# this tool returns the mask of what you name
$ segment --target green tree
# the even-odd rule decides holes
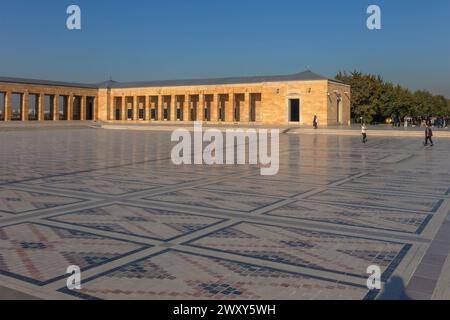
[[[340,72],[336,75],[336,79],[348,84],[352,87],[352,94],[351,101],[352,105],[351,114],[353,120],[358,122],[361,116],[368,122],[375,122],[379,123],[384,122],[386,118],[396,115],[402,118],[405,116],[446,116],[450,115],[450,101],[442,96],[435,96],[427,90],[420,90],[413,92],[406,88],[383,80],[379,75],[365,74],[359,71],[348,72]]]

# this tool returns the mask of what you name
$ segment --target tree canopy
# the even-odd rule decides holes
[[[362,117],[368,122],[372,122],[379,123],[384,122],[387,118],[395,115],[401,118],[408,116],[415,117],[450,116],[450,100],[441,95],[434,95],[426,90],[422,90],[412,91],[407,88],[400,85],[385,81],[379,75],[367,74],[358,71],[348,72],[339,72],[336,77],[336,80],[342,81],[352,86],[351,100],[352,104],[352,119],[358,119]]]

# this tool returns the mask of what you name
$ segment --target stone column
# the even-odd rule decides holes
[[[184,96],[183,111],[183,121],[190,121],[190,107],[189,96],[188,94]]]
[[[29,94],[28,92],[24,92],[22,96],[22,121],[28,121],[29,117],[28,118],[29,108]]]
[[[5,114],[4,119],[6,121],[10,121],[12,117],[12,93],[10,92],[6,92],[5,95],[5,100],[4,105],[5,103],[4,114]]]
[[[39,104],[38,111],[38,120],[40,121],[44,121],[45,119],[45,96],[44,94],[40,94],[39,97],[39,101],[38,106]]]
[[[204,116],[205,102],[204,95],[200,93],[198,96],[199,96],[199,99],[197,109],[197,121],[204,121]]]
[[[158,111],[158,120],[163,121],[164,119],[164,114],[163,109],[164,111],[163,101],[163,97],[162,95],[158,95],[158,103],[157,107]]]
[[[67,120],[73,120],[73,113],[74,95],[72,94],[70,94],[67,99]]]
[[[211,106],[211,121],[216,122],[218,121],[219,100],[219,96],[218,94],[214,94],[213,96],[213,100]]]
[[[234,115],[235,99],[235,95],[234,93],[230,93],[229,96],[228,104],[227,104],[225,112],[225,121],[228,122],[234,122]]]
[[[250,116],[249,118],[250,112],[250,105],[251,101],[250,97],[250,93],[246,92],[244,95],[244,101],[241,102],[240,115],[240,122],[249,122]]]
[[[116,104],[116,100],[114,96],[112,96],[111,99],[112,99],[111,106],[108,110],[107,120],[115,120]],[[94,112],[95,116],[97,114],[96,105],[96,103],[94,102]],[[95,98],[95,102],[96,100],[97,102],[97,98]],[[94,119],[96,119],[96,116],[95,117],[94,115]]]
[[[53,109],[54,107],[53,120],[55,121],[59,121],[59,95],[54,95],[53,98]]]
[[[147,95],[145,96],[144,105],[145,103],[144,108],[145,108],[144,115],[146,121],[149,121],[151,117],[150,112],[151,108],[150,101],[150,97]]]
[[[86,120],[86,98],[87,100],[86,96],[81,96],[81,113],[80,118],[82,121]]]
[[[126,96],[122,96],[121,109],[121,121],[127,120],[128,117],[127,112],[127,98]]]
[[[171,97],[171,101],[169,107],[170,105],[170,120],[173,121],[177,121],[177,115],[176,117],[177,111],[176,113],[177,107],[177,102],[176,95],[172,95]]]
[[[139,113],[138,98],[137,96],[133,96],[133,107],[132,105],[133,111],[133,120],[139,120]]]

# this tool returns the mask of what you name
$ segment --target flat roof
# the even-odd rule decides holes
[[[28,79],[24,78],[4,77],[0,77],[0,83],[7,83],[28,84],[35,85],[58,86],[67,87],[84,88],[97,89],[99,88],[98,84],[92,84],[76,83],[56,81],[48,80]]]
[[[343,83],[343,82],[322,76],[309,70],[303,71],[303,72],[287,75],[255,76],[202,79],[176,80],[150,81],[120,82],[111,80],[99,83],[92,84],[55,81],[19,78],[7,77],[0,77],[0,83],[15,83],[22,84],[43,85],[69,87],[94,89],[105,88],[119,89],[124,88],[166,87],[190,86],[211,85],[227,85],[236,84],[257,83],[274,82],[297,81],[309,81],[326,80],[338,83]]]

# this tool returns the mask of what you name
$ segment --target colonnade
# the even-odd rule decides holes
[[[108,120],[131,120],[176,121],[196,121],[229,122],[258,122],[258,111],[261,101],[261,93],[229,93],[225,94],[215,93],[210,94],[156,95],[112,95],[112,106],[109,111]]]
[[[75,120],[97,120],[98,116],[98,108],[97,97],[93,96],[70,94],[66,95],[43,93],[22,92],[10,91],[0,92],[0,121],[29,121],[33,120],[42,121]]]

